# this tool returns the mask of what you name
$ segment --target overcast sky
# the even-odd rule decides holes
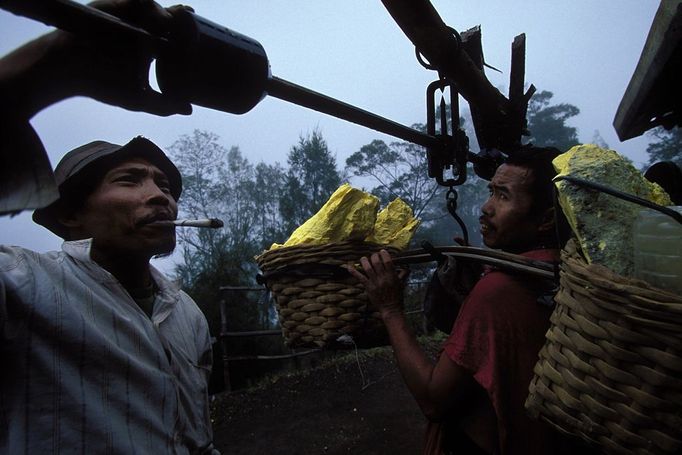
[[[510,46],[516,34],[527,34],[526,81],[554,93],[553,103],[574,103],[582,112],[569,123],[577,128],[581,142],[591,142],[596,130],[611,147],[639,164],[646,162],[646,136],[620,143],[612,125],[614,115],[636,65],[659,2],[651,0],[489,0],[483,1],[431,0],[445,22],[459,32],[481,24],[485,59],[489,64],[503,71],[501,75],[487,69],[490,82],[506,91],[510,61]],[[425,88],[437,75],[417,64],[413,47],[378,0],[196,0],[187,2],[199,15],[258,40],[266,50],[274,75],[407,125],[425,121]],[[44,110],[31,121],[44,142],[53,166],[70,149],[97,139],[123,144],[139,133],[165,148],[180,136],[201,128],[218,134],[224,147],[236,145],[251,162],[286,163],[286,154],[299,137],[319,128],[341,166],[349,155],[374,139],[392,140],[389,136],[270,97],[244,115],[232,115],[197,107],[191,116],[158,117],[123,110],[81,98],[67,100]],[[0,243],[23,245],[39,251],[58,249],[62,240],[31,222],[29,212],[11,219],[0,217]],[[0,10],[0,55],[49,30],[44,25]],[[166,7],[176,2],[160,1]],[[168,260],[161,267],[171,269]]]

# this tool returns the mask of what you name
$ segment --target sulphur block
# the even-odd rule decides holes
[[[379,200],[374,196],[361,190],[351,187],[347,183],[338,188],[320,210],[294,231],[290,237],[282,246],[307,245],[319,245],[349,240],[363,240],[373,231],[379,205]],[[273,249],[281,245],[274,244]]]
[[[407,248],[411,239],[420,223],[413,215],[412,209],[403,201],[398,197],[378,213],[375,225],[373,231],[366,241],[393,247],[401,250]]]
[[[624,276],[632,276],[633,260],[632,231],[637,214],[644,207],[601,192],[581,187],[566,181],[557,181],[556,186],[559,192],[559,201],[588,262],[599,263]],[[613,150],[604,149],[592,144],[577,145],[554,159],[553,164],[559,175],[568,175],[604,185],[662,205],[672,205],[670,198],[660,186],[650,182],[625,158]]]

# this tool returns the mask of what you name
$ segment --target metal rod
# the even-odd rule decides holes
[[[393,256],[393,263],[399,265],[432,262],[437,260],[437,256],[433,256],[435,251],[444,255],[492,265],[507,270],[525,273],[545,278],[555,278],[555,264],[535,260],[519,255],[480,248],[459,246],[447,246],[445,247],[435,247],[431,250],[420,249],[404,251]],[[347,276],[349,272],[344,265],[309,263],[281,267],[263,274],[263,280],[269,280],[276,276],[305,274],[307,276],[327,277],[332,276]],[[354,268],[362,269],[361,263],[354,263]]]
[[[418,249],[403,251],[394,255],[394,260],[410,259],[429,255],[433,258],[434,252],[442,254],[463,254],[470,258],[478,257],[482,261],[489,258],[526,265],[549,271],[553,270],[553,264],[543,261],[534,260],[521,255],[501,251],[478,247],[462,246],[434,246],[433,249]]]
[[[364,126],[389,135],[426,147],[436,147],[440,145],[440,141],[435,137],[411,128],[348,104],[277,77],[272,76],[268,83],[267,90],[268,94],[277,98],[324,113],[328,114],[341,119]]]
[[[533,265],[528,265],[497,258],[481,256],[476,254],[471,254],[455,252],[445,252],[445,256],[451,256],[462,259],[468,259],[473,261],[480,262],[495,266],[507,270],[515,271],[550,279],[554,278],[554,272],[543,269]],[[434,260],[432,256],[427,254],[408,257],[397,258],[392,261],[396,264],[404,264],[430,262]]]
[[[30,18],[70,32],[96,36],[111,36],[114,42],[121,37],[135,40],[139,45],[147,47],[153,55],[158,56],[162,49],[170,44],[168,40],[151,34],[143,29],[131,25],[116,17],[86,5],[79,4],[71,0],[30,1],[26,0],[0,0],[0,7],[15,14]],[[441,142],[435,137],[374,114],[317,92],[273,76],[269,80],[267,91],[271,96],[376,130],[383,133],[426,147],[437,147]]]

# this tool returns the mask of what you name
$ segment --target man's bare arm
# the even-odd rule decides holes
[[[378,309],[388,332],[398,366],[407,386],[427,418],[436,420],[457,411],[457,403],[471,391],[475,382],[466,371],[442,353],[435,365],[422,349],[408,323],[403,310],[403,292],[405,271],[397,271],[388,252],[384,250],[367,258],[362,258],[361,263],[364,274],[349,266],[350,273],[363,283],[370,300]]]

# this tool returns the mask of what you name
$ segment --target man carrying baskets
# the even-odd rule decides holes
[[[370,300],[379,310],[390,337],[399,368],[407,385],[429,422],[424,453],[539,454],[560,453],[568,447],[550,427],[526,417],[524,406],[538,353],[545,340],[544,335],[549,326],[550,306],[541,303],[546,288],[531,277],[490,268],[485,271],[462,305],[451,332],[435,365],[422,350],[407,323],[402,307],[402,293],[405,271],[396,268],[388,252],[383,251],[361,259],[362,272],[352,268],[350,272],[364,284]],[[490,197],[481,208],[480,231],[486,246],[541,261],[558,262],[560,249],[565,241],[555,227],[552,177],[556,174],[551,163],[558,150],[529,147],[499,167],[489,185]],[[564,226],[563,214],[556,216]]]

